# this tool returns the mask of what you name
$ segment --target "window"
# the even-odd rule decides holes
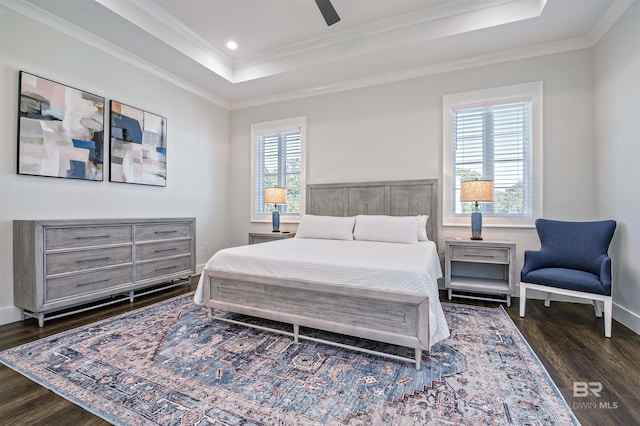
[[[252,168],[253,172],[252,187],[252,221],[270,221],[273,205],[264,204],[264,188],[269,187],[279,187],[286,188],[286,205],[277,205],[283,222],[297,222],[304,211],[304,198],[305,182],[304,177],[306,125],[306,117],[300,117],[289,119],[255,124],[251,126],[252,140]]]
[[[484,226],[533,226],[535,218],[540,217],[542,210],[542,82],[531,83],[445,96],[443,100],[444,171],[443,190],[443,225],[468,225],[472,204],[460,202],[460,181],[472,179],[487,179],[494,182],[494,202],[481,204]]]

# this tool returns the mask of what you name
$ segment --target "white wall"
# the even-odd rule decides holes
[[[12,234],[12,219],[52,219],[161,217],[194,216],[197,224],[197,264],[204,264],[213,251],[228,245],[226,227],[228,220],[228,135],[229,113],[207,101],[98,50],[13,12],[0,10],[0,292],[0,324],[20,319],[18,310],[13,307]],[[167,118],[167,138],[168,150],[167,183],[166,188],[108,182],[108,162],[105,171],[105,181],[99,182],[16,175],[18,75],[21,69],[28,72],[96,94],[158,114]],[[108,113],[105,118],[105,143],[108,132]],[[203,243],[208,243],[209,252],[203,250]]]
[[[231,200],[231,241],[235,244],[244,244],[250,230],[268,230],[271,224],[250,224],[250,124],[306,114],[308,121],[308,183],[431,178],[442,178],[442,96],[447,94],[535,81],[544,81],[544,213],[546,217],[560,219],[590,219],[594,217],[596,205],[591,188],[594,183],[595,149],[590,124],[592,120],[591,57],[589,49],[574,52],[511,62],[409,80],[373,87],[232,111],[230,129],[231,139],[230,180],[233,193],[240,194]],[[501,229],[484,227],[484,238],[509,238],[518,243],[518,269],[522,263],[522,251],[527,248],[539,248],[539,243],[534,229]],[[446,236],[469,236],[469,227],[439,227],[440,249]],[[282,227],[292,230],[296,227],[290,224]]]
[[[640,141],[638,137],[638,123],[640,119],[640,2],[634,2],[618,22],[593,49],[594,67],[595,140],[597,144],[598,174],[598,214],[603,218],[617,219],[618,225],[611,249],[613,259],[615,318],[635,330],[640,330],[640,233],[640,192],[637,187],[640,182],[640,169],[637,162],[640,157]]]

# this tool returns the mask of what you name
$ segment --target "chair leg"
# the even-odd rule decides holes
[[[603,301],[604,307],[604,319],[605,333],[605,337],[611,338],[612,320],[612,298],[610,297]]]
[[[551,293],[547,291],[544,304],[545,307],[550,307],[551,297]]]
[[[521,283],[520,285],[519,302],[519,308],[520,306],[519,313],[520,317],[524,317],[525,315],[526,299],[526,286]]]
[[[593,300],[593,303],[595,312],[595,316],[599,318],[602,317],[602,309],[599,300]]]

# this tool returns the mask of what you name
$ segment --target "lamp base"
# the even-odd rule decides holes
[[[481,240],[483,239],[481,235],[482,227],[482,215],[479,211],[475,211],[471,213],[471,223],[472,235],[471,240]]]
[[[280,232],[279,228],[280,224],[280,214],[278,210],[274,210],[272,213],[272,228],[273,228],[272,232]]]

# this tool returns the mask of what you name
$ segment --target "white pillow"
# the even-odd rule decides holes
[[[314,215],[304,215],[301,220],[297,229],[295,237],[301,238],[333,239],[338,240],[353,240],[353,232],[355,217],[318,216]]]
[[[418,224],[417,235],[418,241],[429,241],[427,234],[426,227],[429,216],[427,215],[419,215],[418,218]]]
[[[402,243],[418,243],[417,233],[418,221],[418,216],[397,216],[375,215],[358,215],[356,218],[354,232],[354,239],[359,240]]]

